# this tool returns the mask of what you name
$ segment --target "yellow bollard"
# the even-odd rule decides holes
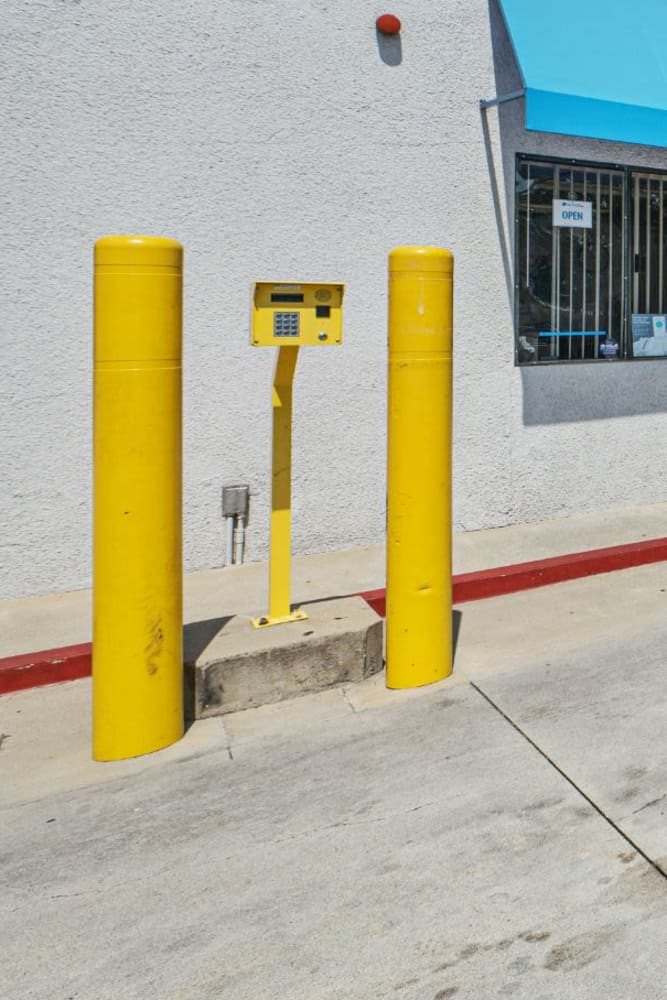
[[[392,249],[389,259],[389,327],[387,571],[386,614],[387,626],[386,683],[389,688],[417,687],[441,680],[452,672],[451,495],[452,333],[453,257],[449,251],[431,247],[409,246]]]
[[[148,753],[172,744],[183,735],[182,634],[182,454],[181,431],[182,393],[182,246],[174,240],[139,236],[117,236],[100,239],[95,246],[94,513],[93,680],[93,757],[97,760],[123,759]]]

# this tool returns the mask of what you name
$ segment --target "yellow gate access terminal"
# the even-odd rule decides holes
[[[342,303],[345,285],[334,283],[281,283],[259,282],[254,285],[251,322],[251,346],[275,346],[279,348],[273,380],[272,485],[272,500],[270,530],[269,610],[267,615],[251,619],[256,628],[306,619],[308,614],[299,609],[292,610],[290,602],[291,524],[291,445],[293,380],[300,346],[326,346],[342,344]]]

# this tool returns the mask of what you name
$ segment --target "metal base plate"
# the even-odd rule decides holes
[[[258,629],[291,622],[307,620],[308,616],[307,613],[301,610],[295,610],[288,615],[277,617],[262,616],[252,618],[251,621],[253,627]]]

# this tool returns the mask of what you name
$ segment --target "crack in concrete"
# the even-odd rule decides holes
[[[225,744],[225,748],[227,752],[229,760],[234,761],[232,746],[232,740],[231,736],[226,727],[222,717],[220,720],[222,727]]]
[[[98,886],[70,893],[59,893],[48,895],[48,900],[67,899],[80,897],[88,895],[102,895],[120,889],[124,888],[129,885],[146,881],[151,879],[155,879],[171,869],[163,868],[158,871],[128,879],[121,882],[103,886]],[[25,903],[30,903],[30,900],[26,900]]]
[[[371,825],[377,823],[390,821],[399,816],[407,815],[438,804],[436,801],[429,801],[402,811],[386,815],[379,816],[357,821],[351,820],[347,820],[341,821],[327,825],[297,832],[284,837],[279,838],[266,842],[273,844],[279,844],[295,840],[302,837],[306,837],[336,829],[366,825]]]
[[[636,815],[646,809],[662,801],[667,797],[667,793],[666,793],[646,803],[637,809],[633,811],[631,815]]]
[[[550,765],[594,810],[623,840],[657,872],[667,881],[667,869],[650,857],[586,792],[505,712],[476,684],[470,680],[470,686]]]
[[[347,687],[342,687],[341,689],[344,702],[349,707],[353,714],[359,714],[356,708],[351,700],[349,696]]]

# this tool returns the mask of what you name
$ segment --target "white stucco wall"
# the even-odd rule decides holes
[[[456,253],[455,527],[471,529],[663,499],[667,459],[658,442],[667,434],[663,364],[586,365],[523,371],[514,368],[511,312],[493,196],[496,170],[501,214],[507,212],[516,150],[666,166],[665,153],[524,133],[521,102],[488,114],[489,143],[485,146],[478,99],[496,94],[496,72],[509,78],[515,69],[498,25],[494,58],[487,0],[404,0],[395,10],[403,20],[401,64],[389,66],[380,56],[373,21],[382,11],[374,0],[144,0],[43,0],[39,5],[5,0],[1,96],[5,112],[1,174],[3,350],[0,596],[17,596],[85,586],[90,582],[91,294],[92,244],[103,233],[142,232],[177,237],[186,246],[185,367],[185,549],[188,569],[222,563],[221,484],[247,481],[253,493],[248,557],[262,558],[267,544],[271,354],[247,347],[249,285],[256,277],[346,281],[344,348],[302,352],[295,391],[294,548],[301,552],[380,541],[384,524],[385,336],[386,253],[393,245],[415,242],[449,246]]]

